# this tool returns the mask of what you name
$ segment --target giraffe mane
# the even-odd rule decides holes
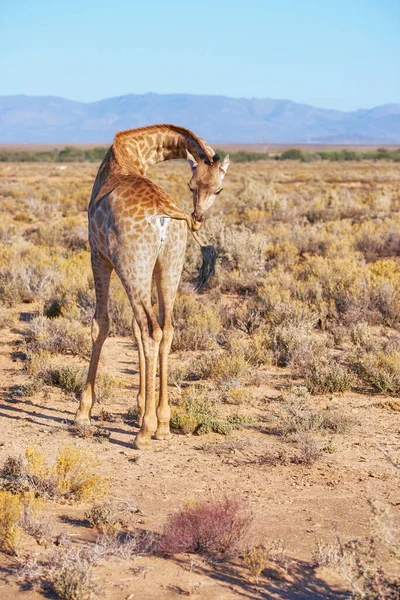
[[[189,141],[189,150],[200,158],[204,160],[206,164],[213,164],[213,161],[219,158],[214,152],[214,150],[201,138],[188,129],[172,124],[156,124],[123,131],[117,133],[114,138],[113,145],[116,155],[117,161],[121,150],[129,140],[142,134],[159,132],[163,133],[174,132],[183,136]]]

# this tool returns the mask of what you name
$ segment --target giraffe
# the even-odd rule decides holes
[[[212,274],[215,261],[212,248],[202,245],[197,233],[204,224],[206,212],[222,189],[221,185],[229,164],[229,155],[222,161],[204,141],[189,130],[173,125],[154,125],[117,133],[112,144],[99,168],[93,187],[88,213],[91,260],[96,296],[96,306],[92,324],[92,351],[86,382],[75,418],[77,424],[90,425],[91,410],[95,399],[94,385],[101,351],[109,331],[108,301],[110,278],[114,269],[125,289],[133,311],[133,331],[138,346],[139,364],[138,420],[140,429],[133,444],[138,449],[149,446],[152,436],[161,441],[170,438],[170,410],[167,391],[168,357],[173,339],[172,312],[184,262],[188,228],[202,247],[203,265],[197,287],[202,286]],[[193,199],[193,212],[189,214],[178,207],[164,190],[146,176],[147,169],[158,162],[186,157],[191,168],[191,178],[189,184]],[[151,301],[151,289],[153,277],[156,285],[159,311],[157,316]],[[155,385],[157,358],[159,362],[159,397],[156,402]]]

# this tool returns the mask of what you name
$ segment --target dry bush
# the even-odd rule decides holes
[[[63,600],[93,600],[101,595],[102,589],[93,581],[93,568],[99,558],[95,550],[87,545],[76,547],[69,542],[52,552],[45,560],[40,562],[35,558],[26,561],[19,574],[19,578],[27,588],[34,588],[46,594],[54,594]]]
[[[367,385],[372,387],[377,392],[383,394],[400,394],[400,352],[398,351],[387,353],[382,350],[375,353],[371,352],[365,353],[358,357],[354,360],[353,367],[359,376]]]
[[[400,577],[387,574],[388,560],[388,554],[393,558],[397,566],[400,567],[400,528],[399,523],[395,521],[389,509],[373,500],[369,499],[369,503],[371,510],[371,535],[366,538],[356,538],[343,543],[338,536],[333,543],[318,542],[314,555],[315,561],[317,565],[330,567],[339,573],[349,586],[352,593],[352,597],[356,599],[375,600],[398,600],[400,589]]]
[[[355,538],[343,544],[339,538],[335,543],[318,543],[314,557],[317,565],[333,568],[349,586],[352,594],[352,598],[370,600],[399,600],[400,579],[386,574],[385,570],[379,562],[377,555],[377,546],[375,537],[365,539]]]
[[[325,345],[325,341],[319,338],[313,337],[309,330],[300,328],[295,325],[280,325],[275,328],[273,340],[273,352],[276,362],[280,366],[286,366],[291,365],[302,374],[307,367],[315,358],[316,354],[320,355],[323,350]]]
[[[10,248],[0,247],[0,302],[13,306],[22,301],[30,301],[46,298],[61,279],[60,266],[61,261],[54,251],[49,253],[47,248],[37,247],[23,242]]]
[[[176,387],[179,393],[183,392],[182,391],[182,387],[189,374],[189,367],[181,362],[177,362],[179,363],[174,363],[169,366],[168,375],[168,384]]]
[[[120,529],[128,527],[132,519],[132,514],[137,513],[143,514],[134,502],[119,500],[114,498],[110,498],[94,504],[90,509],[85,512],[85,517],[89,522],[92,527],[96,527],[100,532],[108,534],[119,531]]]
[[[172,408],[171,427],[175,429],[180,429],[184,434],[195,433],[199,435],[205,434],[211,431],[225,435],[230,434],[233,430],[239,426],[226,420],[219,418],[216,399],[212,395],[209,390],[197,387],[193,387],[184,391],[178,401],[178,404]]]
[[[350,335],[352,343],[368,352],[369,352],[379,349],[379,340],[375,337],[371,328],[368,324],[369,323],[361,322],[353,325],[350,330]]]
[[[0,548],[6,552],[18,555],[23,537],[24,533],[31,536],[40,544],[44,544],[52,539],[52,529],[50,521],[42,517],[40,513],[41,505],[32,492],[27,492],[15,493],[4,489],[0,491]]]
[[[111,432],[101,427],[73,424],[68,429],[71,434],[77,437],[85,439],[92,439],[98,442],[104,442],[109,441],[111,436]]]
[[[19,315],[17,310],[4,307],[0,305],[0,328],[12,328],[16,326],[18,322]]]
[[[248,372],[248,365],[244,353],[238,350],[233,350],[220,353],[215,353],[204,355],[193,361],[190,366],[190,370],[193,375],[200,379],[210,379],[223,389],[227,389],[240,387]]]
[[[247,364],[255,366],[269,365],[272,361],[272,341],[270,332],[265,328],[259,328],[250,335],[245,336],[232,334],[229,340],[229,349],[237,355],[242,355]]]
[[[251,517],[242,500],[235,498],[227,498],[223,500],[211,502],[200,502],[189,504],[178,512],[169,518],[159,545],[159,551],[164,554],[177,554],[185,552],[194,553],[209,553],[222,554],[235,551],[240,547],[251,523]]]
[[[74,321],[61,317],[53,319],[49,319],[45,317],[37,317],[30,322],[25,335],[30,353],[43,351],[55,354],[69,354],[86,357],[90,356],[92,342],[89,329],[81,325],[78,321]]]
[[[335,361],[330,361],[317,358],[303,369],[303,373],[305,380],[305,384],[308,390],[313,394],[334,394],[332,393],[342,394],[352,388],[356,384],[356,379],[353,373],[348,369]]]
[[[325,410],[324,411],[315,409],[312,405],[312,399],[310,394],[306,387],[302,386],[295,386],[282,396],[282,404],[283,414],[279,418],[278,430],[282,435],[286,436],[290,434],[303,434],[308,432],[328,430],[337,433],[343,433],[347,428],[350,423],[349,418],[339,411]]]
[[[155,554],[158,549],[160,538],[160,534],[150,531],[139,529],[126,532],[110,531],[98,537],[96,541],[95,552],[100,556],[104,558],[120,558],[128,560],[138,555],[142,555]]]
[[[180,294],[177,298],[174,309],[174,326],[175,328],[173,346],[173,350],[205,350],[216,346],[217,339],[222,329],[222,325],[220,316],[215,306],[209,303],[205,304],[200,298],[190,294]]]
[[[123,384],[116,378],[110,375],[106,374],[99,374],[96,379],[96,398],[97,402],[102,403],[106,403],[118,397],[121,392],[123,388]]]
[[[298,449],[298,454],[292,458],[291,462],[302,465],[309,466],[313,465],[317,461],[321,458],[322,454],[322,450],[318,447],[316,441],[310,436],[306,434],[298,434],[296,441]]]
[[[22,531],[19,525],[20,518],[22,510],[22,500],[21,495],[15,495],[10,492],[5,490],[0,490],[0,546],[2,550],[14,554],[18,554],[22,536]]]
[[[100,463],[92,454],[75,446],[65,446],[58,451],[55,466],[48,466],[44,453],[34,446],[28,446],[25,453],[25,459],[10,457],[6,461],[0,473],[0,478],[3,483],[3,488],[15,493],[30,490],[34,491],[37,495],[58,498],[65,498],[79,501],[100,498],[106,494],[109,483],[108,479],[98,475],[94,471]]]

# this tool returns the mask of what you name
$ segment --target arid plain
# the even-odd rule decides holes
[[[0,325],[2,329],[0,360],[0,598],[58,597],[74,600],[99,597],[122,599],[172,599],[184,595],[201,599],[266,598],[306,599],[345,598],[399,598],[398,571],[399,548],[400,366],[400,175],[398,163],[388,161],[308,162],[267,160],[231,164],[221,193],[210,212],[200,236],[218,250],[217,272],[206,291],[195,295],[193,285],[200,258],[199,248],[191,239],[175,309],[175,338],[170,364],[173,438],[139,452],[131,447],[137,428],[135,408],[138,388],[138,359],[131,333],[131,310],[117,278],[112,280],[110,306],[112,329],[101,359],[93,427],[89,431],[72,425],[90,354],[90,323],[95,304],[87,237],[87,208],[97,163],[0,163]],[[232,535],[219,545],[202,541],[177,553],[176,543],[186,518],[196,519],[196,512],[213,531],[218,513]],[[183,207],[190,208],[188,165],[180,160],[154,166],[150,175]]]

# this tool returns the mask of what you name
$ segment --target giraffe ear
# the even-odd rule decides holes
[[[226,154],[226,155],[223,161],[220,166],[220,171],[222,179],[225,175],[227,171],[229,164],[229,154]]]
[[[187,152],[187,159],[191,168],[192,172],[194,172],[198,165],[198,164],[195,159],[190,153],[189,151],[185,151]]]

